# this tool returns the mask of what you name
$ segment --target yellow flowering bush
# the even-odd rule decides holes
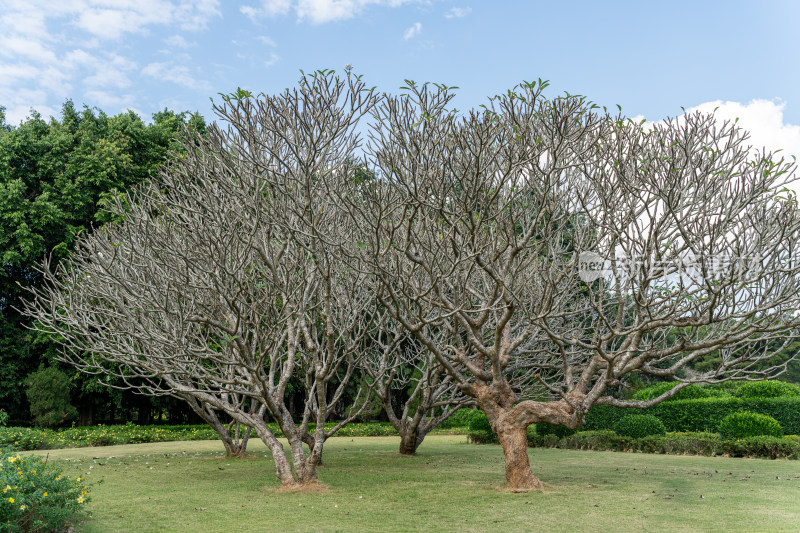
[[[89,500],[88,487],[80,478],[73,480],[65,476],[56,467],[46,464],[39,456],[22,456],[12,451],[1,451],[0,456],[0,522],[0,533],[18,532],[61,531],[66,524],[73,524],[82,520],[86,516],[85,505]]]

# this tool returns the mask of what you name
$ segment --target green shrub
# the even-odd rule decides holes
[[[727,392],[709,387],[694,384],[683,388],[666,401],[688,400],[701,398],[730,396]],[[664,382],[638,391],[634,394],[633,399],[639,401],[645,401],[653,399],[668,391],[678,385],[678,382],[673,381],[671,382]]]
[[[716,431],[719,424],[725,416],[738,411],[745,410],[770,416],[776,419],[787,434],[800,434],[800,397],[756,398],[746,399],[728,396],[663,402],[652,407],[639,410],[643,414],[650,414],[660,419],[668,432],[697,432]],[[627,409],[606,405],[593,406],[586,416],[586,423],[582,430],[601,430],[612,429],[619,420],[631,412]]]
[[[453,414],[453,415],[440,425],[441,428],[448,428],[463,427],[468,428],[472,419],[482,413],[479,409],[469,408],[461,408]]]
[[[800,458],[800,442],[794,439],[784,438],[773,436],[756,436],[742,439],[725,441],[725,452],[732,457],[759,457],[775,459],[783,458],[790,459],[796,459]]]
[[[719,432],[725,439],[739,439],[758,436],[768,436],[781,437],[783,434],[783,430],[779,422],[773,418],[766,415],[744,411],[740,411],[726,416],[720,423],[718,427]]]
[[[664,435],[666,432],[664,425],[658,418],[652,415],[640,414],[633,414],[625,417],[616,423],[613,429],[615,433],[624,436],[634,438],[640,438],[652,435]]]
[[[34,456],[24,457],[3,451],[0,455],[0,531],[42,532],[47,531],[64,531],[66,527],[79,521],[85,513],[85,505],[89,500],[87,487],[80,478],[72,481],[55,468],[44,463],[41,458]]]
[[[487,444],[500,442],[497,436],[493,431],[486,415],[482,412],[481,412],[472,418],[469,425],[468,438],[470,442],[478,444]]]
[[[54,431],[34,428],[16,428],[12,427],[8,428],[0,427],[0,448],[9,448],[15,450],[34,450],[50,448]]]
[[[32,373],[26,378],[26,394],[30,404],[30,411],[37,426],[48,427],[59,425],[77,416],[77,411],[70,403],[70,395],[71,383],[67,375],[54,367],[47,367]]]
[[[9,417],[8,413],[4,410],[0,410],[0,427],[5,427],[9,418]]]
[[[722,455],[725,451],[724,442],[719,434],[707,432],[689,432],[685,433],[672,433],[665,435],[652,435],[636,440],[636,452],[684,455],[684,454],[710,456]]]
[[[562,425],[554,425],[543,423],[535,424],[536,433],[539,435],[554,435],[560,438],[566,437],[571,435],[575,433],[575,430],[570,429]]]
[[[795,385],[779,381],[771,380],[765,381],[743,383],[735,392],[735,396],[742,398],[767,398],[790,397],[796,397],[800,396],[800,387]]]
[[[582,431],[568,437],[560,439],[554,435],[535,436],[529,439],[529,446],[537,447],[606,451],[620,451],[684,455],[688,454],[710,456],[729,455],[733,457],[752,457],[796,459],[800,458],[800,439],[786,437],[782,438],[767,436],[762,436],[736,440],[724,440],[719,434],[705,432],[671,433],[664,435],[653,435],[637,439],[623,436],[607,430]]]
[[[631,449],[633,445],[633,441],[630,437],[624,436],[608,430],[596,431],[578,432],[564,439],[563,440],[563,447],[569,449],[598,450],[625,451]]]

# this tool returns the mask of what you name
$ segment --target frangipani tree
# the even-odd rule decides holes
[[[531,470],[526,448],[526,427],[534,422],[579,427],[594,404],[642,407],[664,400],[689,383],[706,383],[732,379],[761,379],[779,374],[786,362],[764,371],[762,362],[774,354],[752,349],[765,339],[796,337],[800,304],[800,264],[797,253],[800,224],[796,196],[782,187],[795,179],[793,165],[765,154],[751,160],[743,143],[747,136],[732,125],[716,127],[711,117],[693,115],[648,129],[600,110],[579,96],[543,97],[544,84],[526,84],[461,117],[446,108],[453,95],[447,88],[409,85],[408,95],[388,96],[376,107],[366,162],[381,178],[378,184],[340,195],[367,245],[353,260],[380,281],[379,302],[444,365],[463,393],[475,399],[499,437],[505,453],[507,482],[516,489],[542,486]],[[621,401],[613,392],[637,372],[675,378],[681,384],[650,402]],[[692,362],[716,349],[724,354],[719,364],[704,373],[692,372]],[[604,272],[586,272],[587,259],[599,259]],[[743,272],[734,263],[753,256],[760,259]],[[451,333],[446,340],[429,335],[444,328]],[[711,271],[724,258],[731,266]],[[692,269],[675,270],[692,258]]]
[[[278,478],[285,484],[315,482],[325,440],[360,412],[367,399],[366,391],[356,395],[349,417],[326,429],[325,424],[344,395],[357,364],[371,316],[363,310],[374,301],[370,279],[337,260],[339,248],[348,243],[343,213],[323,190],[318,175],[338,166],[352,151],[357,138],[351,131],[355,120],[375,99],[355,76],[343,81],[319,73],[303,78],[299,91],[259,100],[240,90],[215,109],[229,124],[227,131],[214,124],[204,136],[187,130],[181,140],[185,153],[174,157],[161,171],[160,177],[117,204],[113,213],[121,222],[107,226],[83,239],[76,254],[54,272],[42,269],[48,281],[25,310],[37,319],[39,330],[58,334],[65,349],[63,359],[88,372],[115,372],[134,386],[190,399],[254,428],[273,455]],[[286,388],[293,377],[305,385],[306,405],[301,413],[292,413],[286,405]],[[289,441],[290,457],[262,418],[266,410]]]

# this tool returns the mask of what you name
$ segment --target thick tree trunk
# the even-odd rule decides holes
[[[497,433],[505,455],[505,469],[506,477],[509,487],[513,489],[537,489],[543,486],[541,482],[533,473],[531,469],[528,455],[527,434],[525,427],[515,427],[508,424],[497,424]]]
[[[424,435],[420,435],[420,432],[416,431],[407,431],[401,434],[401,441],[399,449],[399,454],[409,456],[414,454],[424,439]]]
[[[84,403],[79,406],[79,415],[78,426],[89,426],[93,425],[94,421],[94,404],[91,401]]]

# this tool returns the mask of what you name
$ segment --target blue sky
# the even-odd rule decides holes
[[[681,107],[716,111],[721,118],[741,117],[741,124],[753,131],[753,142],[800,155],[800,1],[611,1],[345,0],[253,0],[224,2],[215,0],[0,0],[0,106],[6,107],[7,122],[17,124],[34,108],[45,116],[57,115],[65,98],[114,114],[131,108],[146,119],[163,108],[196,111],[211,119],[210,97],[242,87],[257,92],[274,93],[297,83],[299,69],[340,68],[350,62],[369,84],[390,92],[397,91],[405,79],[441,82],[461,87],[454,105],[462,110],[485,102],[487,96],[508,90],[521,80],[549,79],[551,96],[564,91],[585,95],[602,106],[620,104],[626,114],[654,121],[681,114]]]

